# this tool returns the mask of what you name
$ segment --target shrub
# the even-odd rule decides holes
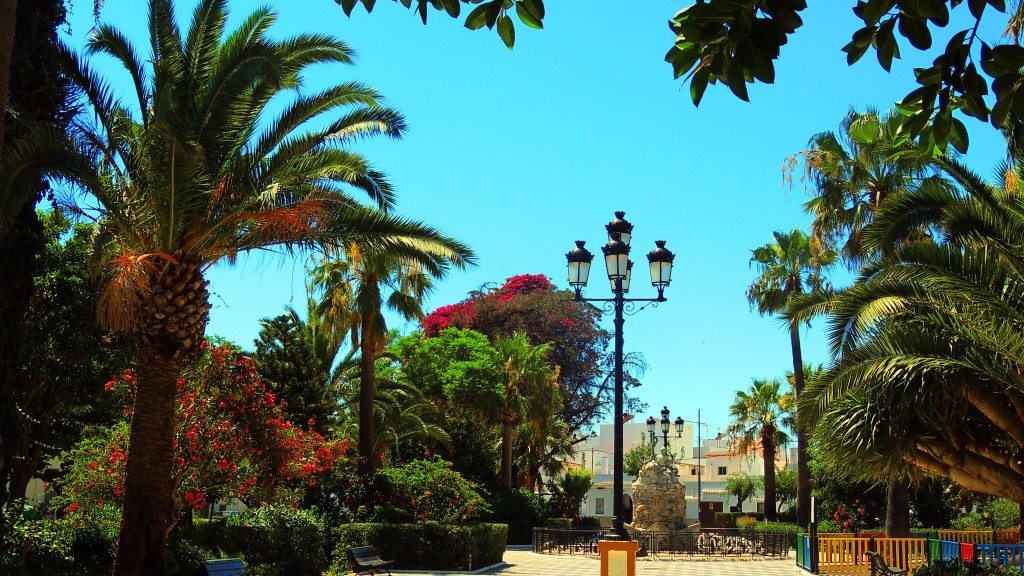
[[[347,550],[359,546],[374,546],[381,557],[395,562],[395,569],[434,570],[476,570],[501,561],[507,539],[507,527],[502,524],[488,524],[458,525],[433,522],[423,522],[415,524],[352,524],[339,527],[333,562],[331,568],[333,573],[349,573],[352,569]]]
[[[777,532],[788,532],[790,535],[790,546],[796,548],[796,540],[799,534],[803,533],[802,528],[797,523],[777,522],[770,522],[766,524],[762,522],[756,524],[754,528],[756,531]]]
[[[242,511],[240,515],[227,519],[224,551],[242,554],[247,565],[247,573],[256,575],[275,576],[282,574],[302,576],[320,576],[327,568],[329,561],[327,549],[328,545],[323,522],[314,511],[293,509],[285,507],[264,507]]]
[[[748,518],[752,518],[757,522],[764,522],[764,513],[739,512],[715,512],[715,521],[723,527],[726,528],[737,528],[737,519],[745,517]]]
[[[1002,530],[1015,528],[1019,526],[1020,505],[1004,498],[993,498],[987,502],[984,508],[985,515],[991,519],[996,530]]]
[[[581,517],[576,524],[577,527],[586,528],[601,528],[601,523],[599,518],[593,517]]]
[[[508,525],[508,543],[513,544],[527,544],[531,543],[532,527],[544,525],[550,514],[547,502],[541,497],[527,490],[519,488],[511,491],[500,491],[489,497],[488,501],[491,511],[486,520],[490,522],[504,523]]]
[[[6,525],[10,527],[10,534],[6,536],[7,550],[0,550],[0,574],[29,574],[42,576],[72,574],[87,575],[105,575],[111,573],[118,536],[120,518],[117,510],[110,506],[93,508],[86,519],[40,519],[35,510],[25,510],[20,502],[13,502],[6,511]]]
[[[973,512],[962,514],[953,520],[950,527],[955,530],[987,530],[991,529],[991,525],[988,519],[982,514]]]
[[[548,488],[551,493],[549,504],[554,515],[566,518],[575,519],[579,517],[579,511],[584,498],[593,484],[593,473],[588,470],[580,468],[574,468],[566,471],[565,475],[555,481],[549,481]]]
[[[548,519],[547,526],[555,528],[566,529],[571,528],[572,524],[572,518],[553,517]]]
[[[843,531],[837,522],[833,520],[826,519],[818,521],[818,526],[817,531],[820,533],[839,533]]]
[[[1021,573],[1018,569],[1000,565],[982,564],[974,560],[965,563],[958,560],[938,560],[929,565],[920,567],[914,572],[915,576],[994,576],[998,575],[1003,576],[1020,575]]]
[[[748,515],[735,517],[735,527],[740,530],[745,531],[750,531],[755,530],[758,525],[760,524],[756,518]]]
[[[419,459],[404,465],[385,469],[380,472],[382,504],[390,504],[409,513],[416,520],[444,522],[463,522],[476,518],[482,513],[483,500],[472,485],[457,472],[450,469],[452,463],[436,458],[430,459]]]

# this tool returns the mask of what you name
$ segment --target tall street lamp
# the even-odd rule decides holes
[[[666,301],[663,294],[664,290],[670,283],[674,254],[666,248],[663,240],[655,241],[656,248],[647,254],[652,284],[657,290],[657,298],[624,298],[630,287],[632,263],[629,259],[630,245],[633,225],[624,219],[624,212],[616,211],[614,220],[606,225],[608,243],[602,247],[613,298],[583,298],[582,292],[587,283],[591,265],[594,255],[584,247],[585,241],[576,241],[576,247],[567,254],[569,284],[574,288],[576,302],[606,302],[605,312],[614,312],[615,341],[614,387],[614,431],[613,528],[620,538],[628,539],[623,520],[623,342],[624,308],[638,302],[660,303]]]

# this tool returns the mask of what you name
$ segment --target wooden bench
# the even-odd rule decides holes
[[[379,574],[383,569],[390,576],[390,572],[389,568],[394,564],[394,561],[386,561],[381,559],[373,546],[353,547],[348,551],[356,573]]]
[[[241,559],[237,558],[227,558],[229,559],[206,560],[201,562],[202,566],[205,570],[207,576],[244,576],[245,572],[245,566]]]
[[[906,576],[907,571],[902,569],[889,567],[882,556],[876,552],[868,551],[864,553],[869,559],[871,572],[872,576]]]

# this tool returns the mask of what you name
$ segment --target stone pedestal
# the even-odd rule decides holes
[[[683,529],[685,525],[686,503],[685,486],[680,480],[676,466],[665,466],[652,461],[647,463],[641,470],[636,481],[632,484],[633,516],[633,528],[640,530],[661,531],[670,531]]]

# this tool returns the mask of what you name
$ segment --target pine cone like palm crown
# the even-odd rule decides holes
[[[204,277],[200,267],[194,263],[176,263],[168,261],[151,276],[150,290],[141,296],[141,312],[135,322],[136,337],[141,344],[167,358],[183,358],[192,354],[198,347],[204,336],[210,307],[207,287],[209,283]]]

